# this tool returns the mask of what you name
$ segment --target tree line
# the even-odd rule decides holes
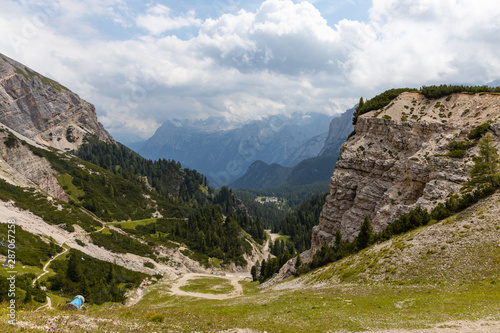
[[[306,200],[293,212],[283,219],[274,231],[285,235],[289,235],[292,243],[296,251],[303,252],[311,247],[311,239],[312,227],[318,224],[319,219],[325,200],[326,194],[317,194]]]

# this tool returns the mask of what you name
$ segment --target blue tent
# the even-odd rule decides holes
[[[85,301],[84,297],[80,295],[76,295],[78,296],[75,296],[74,300],[69,303],[66,304],[65,308],[71,310],[76,310],[80,309]]]

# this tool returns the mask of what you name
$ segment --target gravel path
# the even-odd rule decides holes
[[[269,252],[270,243],[274,243],[276,239],[280,237],[281,235],[273,233],[271,233],[271,230],[265,230],[265,231],[270,237],[271,238],[267,241],[262,249],[263,254],[265,259],[267,260],[271,257],[275,257]]]
[[[68,251],[68,248],[64,248],[64,251],[58,254],[51,259],[45,264],[43,268],[43,272],[33,280],[32,285],[35,286],[36,282],[44,275],[48,273],[48,271],[47,269],[51,262]],[[61,246],[64,245],[63,243]]]

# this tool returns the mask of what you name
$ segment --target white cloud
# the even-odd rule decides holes
[[[241,11],[236,15],[227,14],[216,20],[208,20],[202,25],[198,39],[203,52],[210,55],[222,65],[237,68],[241,71],[269,70],[281,73],[297,75],[302,72],[335,70],[335,63],[331,60],[339,55],[338,32],[328,26],[326,21],[315,7],[307,2],[296,4],[288,0],[268,0],[262,4],[256,13]]]
[[[146,14],[138,16],[136,22],[138,26],[146,29],[150,33],[154,35],[159,35],[167,31],[188,27],[201,25],[201,20],[197,19],[194,11],[189,11],[185,16],[171,17],[171,9],[163,5],[159,4],[154,6],[149,7]]]
[[[388,88],[404,86],[418,86],[436,83],[483,83],[500,78],[500,2],[489,0],[478,5],[473,0],[404,0],[374,0],[368,21],[360,22],[345,19],[329,25],[319,11],[309,2],[295,3],[289,0],[267,0],[255,11],[241,11],[201,22],[191,13],[175,16],[172,10],[162,5],[150,6],[142,13],[134,13],[125,0],[94,0],[89,2],[89,14],[85,15],[76,7],[63,6],[60,12],[41,24],[35,18],[37,13],[35,0],[27,7],[11,0],[4,0],[0,17],[0,30],[6,38],[0,40],[0,51],[63,83],[97,106],[98,115],[114,135],[129,132],[146,139],[165,119],[204,118],[211,116],[223,116],[232,121],[241,121],[277,113],[292,113],[296,111],[317,111],[332,114],[353,106],[360,96],[370,97]],[[91,22],[94,15],[108,22],[120,20],[139,23],[141,16],[145,21],[141,24],[150,34],[145,36],[139,31],[129,37],[108,41]],[[161,35],[168,30],[199,25],[199,33],[190,39]],[[75,30],[78,24],[89,28]],[[63,29],[70,17],[69,29]]]
[[[488,61],[488,65],[483,61],[484,57],[497,58],[500,51],[499,36],[499,25],[500,3],[492,0],[482,2],[480,7],[476,2],[468,0],[464,1],[448,0],[437,1],[425,0],[416,1],[374,0],[367,25],[373,34],[361,36],[366,46],[351,55],[348,65],[351,82],[361,87],[374,87],[410,84],[418,87],[423,84],[456,82],[473,83],[486,82],[500,76],[500,72],[496,70],[494,74],[489,69],[496,61]]]

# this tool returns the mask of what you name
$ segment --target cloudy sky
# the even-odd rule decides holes
[[[483,84],[500,78],[500,0],[312,0],[308,1],[286,0],[145,1],[131,0],[0,0],[0,52],[65,85],[96,106],[100,121],[119,140],[126,143],[150,137],[162,122],[171,119],[223,117],[232,122],[240,122],[272,114],[315,111],[333,115],[353,106],[361,96],[371,97],[389,88],[447,83]]]

